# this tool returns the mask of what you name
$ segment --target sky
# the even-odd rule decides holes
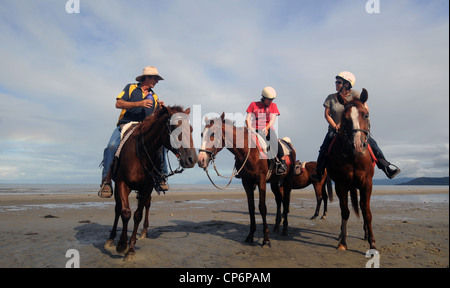
[[[133,83],[145,66],[156,66],[164,79],[153,89],[166,104],[195,108],[199,114],[244,113],[250,102],[259,101],[262,89],[267,86],[275,87],[278,95],[276,102],[281,113],[278,122],[279,137],[290,136],[300,161],[315,161],[327,129],[323,105],[326,96],[335,92],[334,79],[339,72],[345,70],[353,72],[357,79],[355,90],[366,88],[369,93],[371,132],[389,161],[400,167],[402,172],[398,177],[443,177],[449,175],[449,3],[445,0],[370,0],[214,0],[168,0],[164,1],[142,0],[0,0],[0,183],[100,183],[103,151],[115,127],[120,111],[115,108],[115,98],[128,83]],[[204,170],[196,167],[170,179],[169,183],[195,183],[207,180]],[[222,174],[231,173],[234,155],[225,150],[219,155],[217,165]],[[385,178],[384,174],[376,168],[375,178]]]

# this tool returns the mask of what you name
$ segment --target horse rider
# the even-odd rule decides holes
[[[287,166],[285,161],[283,158],[283,150],[278,140],[278,137],[273,127],[276,117],[280,115],[277,105],[273,102],[277,95],[275,89],[271,87],[265,87],[262,92],[260,101],[251,103],[247,109],[246,124],[250,131],[256,130],[256,132],[262,135],[265,139],[269,141],[271,153],[272,156],[267,158],[271,159],[276,157],[277,174],[284,174],[287,170]]]
[[[110,198],[113,194],[110,169],[114,159],[117,150],[121,141],[121,131],[124,125],[133,122],[141,122],[147,117],[152,114],[158,105],[163,105],[163,101],[158,101],[158,97],[152,90],[159,81],[164,79],[160,76],[156,67],[152,66],[148,66],[143,69],[143,74],[135,78],[138,83],[128,84],[116,98],[116,108],[121,110],[117,126],[113,132],[108,144],[104,151],[101,188],[97,194],[103,198]],[[155,188],[160,191],[167,191],[168,188],[166,179],[160,179],[160,183],[156,183]],[[165,158],[164,147],[161,154],[161,159],[163,174],[167,176],[167,170]]]
[[[329,125],[328,131],[319,152],[316,175],[312,175],[313,180],[320,181],[324,172],[326,165],[326,155],[333,140],[340,128],[340,123],[343,111],[344,111],[344,106],[338,102],[338,93],[349,102],[353,99],[359,99],[360,93],[352,89],[356,82],[356,78],[351,72],[343,71],[336,76],[335,84],[337,93],[332,94],[327,97],[323,105],[325,108],[325,118]],[[368,142],[372,149],[377,160],[377,167],[384,172],[389,179],[392,179],[402,171],[396,166],[387,161],[383,153],[374,139],[373,139],[369,133],[368,138]],[[367,101],[364,105],[369,112]]]

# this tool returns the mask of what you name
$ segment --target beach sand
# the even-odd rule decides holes
[[[72,248],[79,252],[80,268],[120,268],[124,267],[193,268],[364,268],[368,260],[365,255],[370,246],[363,239],[363,220],[357,218],[352,210],[349,222],[348,251],[336,250],[340,228],[340,211],[337,195],[329,206],[327,220],[309,220],[314,213],[316,203],[313,190],[309,189],[293,191],[289,219],[289,237],[272,232],[276,208],[272,192],[268,188],[267,201],[271,247],[262,247],[262,221],[258,211],[256,215],[257,227],[254,245],[243,242],[249,231],[249,219],[245,191],[218,191],[211,187],[211,191],[194,192],[168,191],[166,195],[154,194],[150,214],[150,225],[147,239],[138,240],[136,244],[136,258],[132,261],[124,261],[123,256],[115,251],[106,250],[104,246],[113,224],[114,199],[100,199],[96,194],[37,195],[0,196],[0,268],[13,267],[18,268],[33,267],[64,268],[73,255],[65,255]],[[449,268],[449,204],[422,201],[388,201],[372,198],[373,227],[376,244],[380,254],[379,262],[381,268]],[[419,188],[412,191],[374,191],[373,195],[390,194],[426,194],[431,192]],[[136,207],[135,192],[131,192],[132,209]],[[448,187],[443,187],[441,191],[433,190],[432,193],[448,193]],[[129,226],[129,237],[133,224],[132,219]],[[119,220],[119,234],[122,225]]]

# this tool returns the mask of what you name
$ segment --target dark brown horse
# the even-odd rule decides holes
[[[292,189],[302,189],[307,187],[312,184],[314,188],[317,203],[315,213],[311,218],[311,220],[316,219],[319,215],[321,204],[323,200],[324,206],[324,211],[321,219],[325,219],[327,215],[327,205],[328,199],[333,202],[333,197],[332,184],[331,180],[327,175],[326,169],[320,182],[315,181],[310,177],[316,173],[317,162],[315,161],[305,163],[304,168],[302,166],[302,173],[294,176],[292,184]],[[300,162],[297,160],[296,165]]]
[[[341,229],[340,238],[338,246],[338,250],[347,250],[347,245],[346,241],[347,235],[347,223],[350,212],[348,208],[348,193],[350,190],[350,196],[353,208],[357,216],[359,216],[357,191],[360,190],[360,206],[362,211],[364,222],[365,239],[367,239],[370,245],[370,249],[376,249],[372,228],[372,216],[370,208],[370,201],[372,190],[372,180],[374,173],[374,168],[367,141],[370,131],[369,114],[364,104],[368,99],[367,89],[363,89],[359,99],[347,101],[338,95],[339,102],[345,106],[341,121],[341,127],[328,154],[327,163],[327,168],[328,174],[335,183],[335,189],[340,201],[341,217]]]
[[[125,260],[132,259],[135,253],[136,236],[139,224],[142,219],[143,207],[147,208],[142,235],[145,238],[148,225],[148,212],[151,201],[151,195],[156,179],[161,176],[160,168],[160,157],[158,151],[162,145],[175,154],[183,168],[193,168],[198,159],[193,144],[188,114],[190,113],[190,109],[184,110],[180,107],[167,107],[163,105],[139,125],[124,145],[113,172],[113,179],[115,183],[115,214],[114,225],[109,239],[105,245],[107,249],[114,247],[114,242],[119,216],[122,218],[123,228],[116,250],[121,253],[127,253]],[[131,214],[129,195],[132,190],[138,190],[138,206],[134,214],[134,229],[128,244],[127,229]]]
[[[272,186],[277,203],[277,216],[274,231],[278,231],[281,221],[281,201],[283,204],[283,234],[287,236],[288,230],[288,219],[290,196],[295,158],[295,150],[290,153],[287,170],[287,173],[280,175],[275,174],[276,168],[269,164],[268,160],[261,157],[259,150],[249,137],[249,130],[245,127],[237,128],[231,121],[225,120],[225,116],[223,113],[220,118],[216,118],[210,121],[206,120],[207,124],[203,131],[202,147],[199,153],[199,159],[198,163],[199,167],[206,169],[211,159],[215,157],[223,148],[227,148],[235,157],[235,166],[237,170],[240,170],[239,175],[247,195],[248,204],[248,208],[250,216],[250,232],[245,240],[245,242],[254,243],[254,234],[256,230],[254,192],[257,185],[259,192],[259,209],[263,222],[263,231],[264,237],[262,246],[266,245],[270,246],[269,233],[266,217],[267,212],[266,203],[266,183],[277,183]],[[278,184],[282,182],[283,192],[280,191]]]

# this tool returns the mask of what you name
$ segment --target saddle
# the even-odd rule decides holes
[[[267,159],[269,167],[269,171],[266,179],[270,178],[270,177],[276,165],[276,160],[278,157],[273,158],[269,158],[270,148],[270,144],[265,137],[260,134],[256,132],[252,131],[251,136],[253,142],[258,150],[260,154],[261,159]],[[288,165],[292,164],[291,157],[290,156],[292,151],[296,151],[292,145],[291,141],[289,137],[285,137],[282,139],[278,139],[279,144],[280,143],[283,150],[283,154],[282,158],[277,160],[284,160],[287,166]]]

